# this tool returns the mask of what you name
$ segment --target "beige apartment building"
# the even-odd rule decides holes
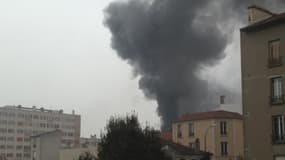
[[[62,134],[61,147],[66,148],[79,147],[80,135],[80,115],[76,115],[74,112],[71,114],[66,114],[61,110],[50,110],[42,108],[35,108],[37,107],[28,108],[20,106],[5,106],[0,108],[0,160],[31,160],[31,136],[39,134],[56,130],[61,130]]]
[[[191,148],[209,152],[213,154],[212,160],[240,160],[243,156],[243,128],[242,115],[238,113],[225,111],[220,110],[220,111],[203,112],[183,115],[172,125],[172,137],[173,142],[178,143]]]
[[[246,160],[285,160],[285,148],[284,125],[285,106],[284,101],[284,85],[285,67],[284,63],[285,49],[285,13],[281,14],[277,14],[263,8],[256,6],[249,6],[249,25],[241,29],[241,55],[242,77],[242,86],[243,108],[244,117],[245,157]]]

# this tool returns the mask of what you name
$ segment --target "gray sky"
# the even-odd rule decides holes
[[[103,27],[103,10],[111,0],[7,0],[1,0],[0,6],[0,105],[14,105],[32,106],[34,105],[47,108],[58,109],[62,109],[70,113],[73,108],[77,113],[82,115],[82,136],[88,136],[95,133],[99,134],[100,130],[104,128],[106,121],[111,115],[118,114],[124,114],[133,110],[137,111],[141,122],[149,121],[152,126],[159,127],[160,122],[156,114],[156,102],[146,100],[138,88],[137,79],[133,79],[131,67],[119,58],[110,47],[110,34],[107,28]],[[224,60],[216,67],[202,73],[202,77],[206,79],[210,79],[216,82],[234,89],[239,88],[239,49],[238,30],[232,45],[227,48],[228,57]],[[236,77],[227,77],[227,74],[233,72],[237,72]],[[226,77],[227,81],[220,82]]]

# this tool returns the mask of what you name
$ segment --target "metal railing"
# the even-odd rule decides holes
[[[280,56],[279,58],[268,58],[268,67],[271,67],[269,68],[273,67],[277,67],[283,65],[283,57]]]
[[[272,143],[275,144],[285,144],[285,135],[275,134],[273,134],[272,137]]]
[[[270,103],[274,105],[281,104],[285,103],[284,102],[284,95],[279,95],[277,96],[271,96],[270,99]]]

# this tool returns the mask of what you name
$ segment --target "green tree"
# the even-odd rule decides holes
[[[106,128],[106,133],[103,135],[101,135],[101,141],[99,144],[100,147],[98,156],[100,160],[161,160],[165,159],[164,153],[161,149],[162,145],[159,138],[159,134],[160,133],[149,127],[142,128],[139,123],[136,114],[132,114],[125,117],[112,117],[109,121]]]

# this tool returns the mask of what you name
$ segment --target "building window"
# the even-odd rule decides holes
[[[17,142],[22,142],[23,140],[23,138],[21,137],[17,137]]]
[[[190,138],[192,136],[194,136],[195,128],[194,129],[194,124],[193,123],[189,123],[189,134]]]
[[[285,142],[284,139],[284,116],[273,116],[272,119],[272,139],[273,143],[277,144],[279,143],[283,143]]]
[[[282,87],[283,89],[282,82],[282,77],[274,77],[276,78],[272,78],[271,81],[271,104],[279,104],[283,103],[283,92],[282,89],[283,91]]]
[[[221,155],[224,156],[228,155],[228,149],[227,146],[228,148],[228,143],[226,142],[221,142]]]
[[[226,121],[221,121],[220,124],[220,134],[223,135],[227,135],[227,125]]]
[[[189,143],[190,150],[191,149],[195,149],[195,143]]]
[[[182,138],[181,124],[178,124],[177,127],[177,136],[178,138]]]
[[[275,41],[270,41],[269,44],[269,49],[268,64],[269,67],[276,67],[282,65],[282,57],[280,55],[280,40],[273,40]]]

